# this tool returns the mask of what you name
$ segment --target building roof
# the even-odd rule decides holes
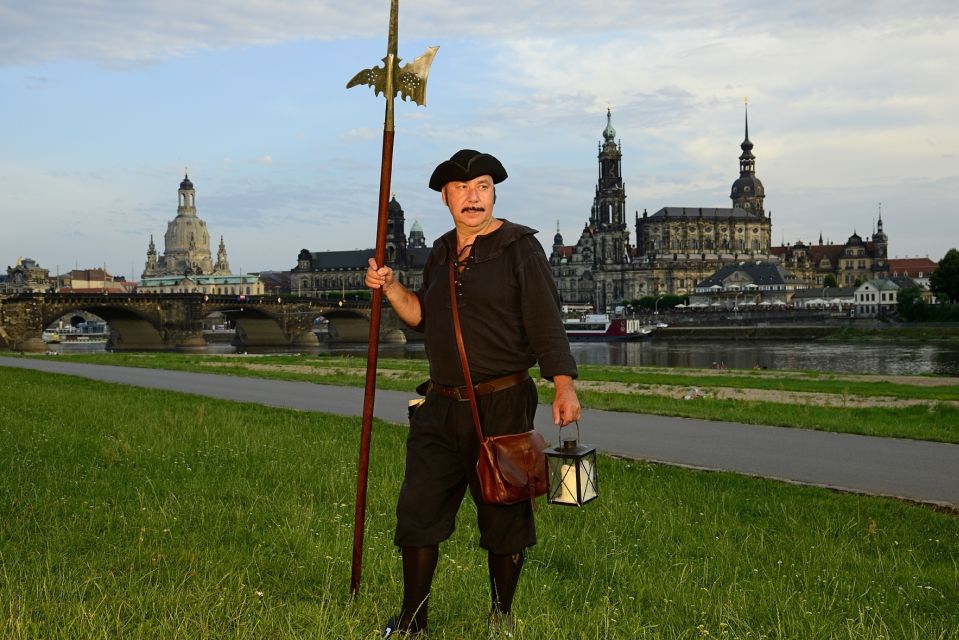
[[[285,287],[289,288],[290,285],[291,275],[289,271],[274,271],[262,271],[256,274],[263,282],[274,286]]]
[[[677,218],[685,219],[700,218],[728,219],[757,220],[763,219],[756,214],[738,207],[729,208],[725,207],[664,207],[649,216],[644,216],[639,220],[649,220],[654,219],[659,220]]]
[[[892,282],[896,284],[899,289],[907,289],[914,288],[922,290],[926,290],[926,287],[909,276],[907,275],[894,275],[889,278]]]
[[[894,275],[905,275],[912,278],[921,277],[928,277],[939,265],[935,262],[927,257],[925,258],[896,258],[888,260],[889,272]]]
[[[745,276],[744,280],[761,288],[779,285],[805,285],[804,281],[779,265],[769,262],[742,262],[737,264],[727,265],[721,268],[704,280],[696,284],[697,290],[718,286],[723,287],[725,282],[735,273],[740,272]]]
[[[368,260],[375,255],[375,249],[313,252],[309,252],[313,270],[365,270],[368,265]],[[406,249],[406,254],[410,259],[410,263],[402,266],[413,268],[423,267],[432,247],[415,247]]]
[[[782,245],[770,248],[770,252],[777,257],[784,259],[802,249],[809,256],[811,264],[819,266],[824,259],[828,260],[831,268],[837,267],[847,244],[807,244],[799,242],[793,245]],[[873,255],[873,241],[867,241],[862,243],[869,255]]]
[[[175,286],[187,281],[193,282],[197,284],[211,285],[247,284],[257,282],[259,278],[255,275],[200,275],[192,274],[190,275],[162,276],[158,277],[145,277],[141,279],[140,286],[145,287]]]
[[[885,291],[896,290],[900,288],[894,281],[886,278],[877,278],[879,279],[869,280],[863,283],[857,290],[870,287],[880,291]]]

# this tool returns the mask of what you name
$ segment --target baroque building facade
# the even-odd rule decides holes
[[[298,254],[296,266],[290,271],[290,290],[292,294],[307,297],[328,298],[345,297],[347,291],[366,291],[365,278],[369,258],[374,257],[375,249],[312,252],[304,248]],[[427,246],[422,228],[418,221],[414,221],[408,237],[405,232],[405,214],[401,206],[393,195],[388,206],[386,249],[386,262],[394,271],[395,278],[414,292],[422,284],[422,271],[431,248]]]
[[[197,215],[195,188],[187,173],[179,186],[177,216],[169,222],[164,238],[164,254],[159,256],[151,234],[147,255],[147,259],[142,278],[163,277],[189,275],[231,275],[225,244],[221,235],[215,264],[210,249],[210,235],[205,221]]]
[[[868,281],[886,278],[890,275],[890,263],[888,257],[888,236],[884,233],[881,212],[876,228],[871,237],[865,240],[855,232],[848,239],[844,244],[824,244],[821,235],[817,244],[797,242],[792,245],[784,245],[773,248],[773,254],[781,260],[783,264],[801,278],[808,282],[811,287],[822,287],[828,275],[832,275],[839,287],[848,287],[857,286]]]
[[[591,307],[598,311],[607,311],[629,300],[666,294],[687,295],[701,293],[701,284],[728,266],[769,262],[779,266],[790,283],[789,291],[823,285],[826,275],[832,274],[841,288],[889,276],[888,243],[881,217],[871,239],[864,240],[855,232],[843,245],[807,245],[801,242],[777,247],[772,246],[772,218],[765,208],[765,187],[756,174],[754,145],[749,136],[748,111],[745,116],[745,134],[739,157],[739,175],[730,188],[731,207],[694,207],[666,206],[652,214],[635,212],[635,244],[630,244],[625,218],[625,186],[622,180],[622,146],[616,141],[610,109],[598,155],[599,173],[591,213],[575,245],[566,245],[558,227],[549,261],[562,303],[573,308]]]
[[[549,260],[563,304],[590,306],[601,312],[627,300],[669,293],[683,295],[694,291],[697,283],[723,267],[746,260],[771,260],[771,217],[764,210],[764,186],[755,173],[755,157],[748,132],[748,115],[739,159],[740,175],[732,185],[730,196],[733,206],[728,208],[666,206],[652,214],[636,212],[634,220],[636,243],[631,246],[625,218],[625,186],[622,181],[622,147],[616,140],[610,109],[598,155],[599,175],[591,214],[575,245],[565,245],[558,228]]]
[[[256,275],[231,274],[224,241],[221,235],[215,262],[210,247],[210,237],[206,222],[197,215],[195,187],[186,173],[178,188],[178,205],[176,217],[169,222],[164,238],[164,254],[158,255],[152,235],[148,246],[146,263],[137,291],[144,293],[202,293],[210,295],[263,295],[265,286]]]
[[[51,288],[51,282],[48,269],[40,267],[36,261],[30,258],[18,258],[14,267],[7,266],[6,278],[0,278],[0,292],[12,294],[45,292]]]

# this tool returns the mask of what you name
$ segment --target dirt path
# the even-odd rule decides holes
[[[606,393],[650,395],[692,400],[707,398],[739,400],[788,404],[854,408],[875,407],[903,407],[919,405],[930,406],[942,401],[874,396],[863,396],[764,389],[749,389],[715,386],[701,388],[684,385],[639,385],[632,383],[578,380],[577,388]],[[253,371],[268,371],[315,375],[319,379],[335,375],[365,376],[365,368],[353,367],[334,367],[328,368],[298,365],[261,364],[253,362],[232,361],[228,362],[206,362],[206,367],[239,367]],[[922,376],[869,376],[836,374],[828,380],[884,381],[896,384],[923,386],[959,385],[959,378],[937,378]],[[695,370],[688,374],[704,377],[742,374],[766,379],[796,378],[794,373],[770,371]],[[380,369],[378,375],[394,379],[407,379],[418,380],[419,375],[406,370]],[[663,369],[643,369],[651,373],[675,374],[677,370]],[[549,382],[537,381],[542,386],[548,386]],[[959,407],[959,402],[949,401],[948,403]]]
[[[656,385],[639,386],[626,383],[587,381],[577,381],[577,388],[608,393],[652,395],[691,400],[706,398],[739,400],[788,404],[854,408],[875,407],[903,407],[919,405],[929,406],[943,402],[937,400],[909,399],[879,396],[862,396],[761,389],[748,389],[710,386],[701,388],[688,386]],[[945,403],[959,406],[959,402],[948,401]]]

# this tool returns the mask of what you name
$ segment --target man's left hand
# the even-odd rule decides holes
[[[564,427],[571,423],[578,421],[581,417],[581,407],[573,383],[572,377],[563,375],[556,375],[553,380],[555,389],[555,395],[552,407],[554,424]]]

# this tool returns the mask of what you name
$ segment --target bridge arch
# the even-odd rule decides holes
[[[319,344],[313,328],[315,320],[322,317],[330,322],[332,340],[364,342],[368,339],[370,306],[368,302],[261,296],[214,296],[199,294],[66,294],[45,293],[0,297],[0,346],[21,350],[41,351],[47,348],[40,337],[44,329],[66,314],[84,312],[101,318],[109,324],[111,331],[110,347],[117,350],[160,350],[206,348],[203,332],[204,319],[217,310],[222,313],[238,328],[233,342],[239,346],[311,346]],[[400,323],[391,310],[386,309],[381,324],[381,340],[403,342],[406,338],[399,329]]]

